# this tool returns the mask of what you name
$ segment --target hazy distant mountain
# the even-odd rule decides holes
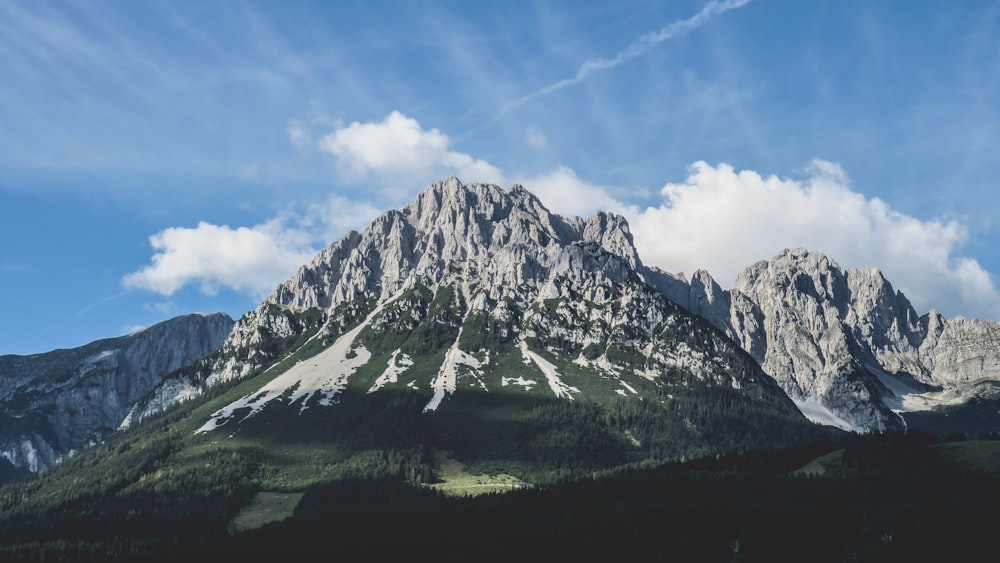
[[[71,453],[97,442],[118,428],[135,404],[163,381],[164,376],[207,354],[220,344],[234,323],[226,314],[207,315],[189,315],[175,318],[123,337],[101,340],[77,348],[24,356],[10,355],[0,356],[0,455],[16,467],[36,471]]]

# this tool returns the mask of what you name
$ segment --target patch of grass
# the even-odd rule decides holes
[[[437,476],[440,482],[423,485],[438,491],[447,496],[476,496],[484,494],[501,493],[523,488],[531,485],[511,475],[503,473],[492,475],[474,474],[466,471],[464,464],[451,458],[449,452],[435,451],[433,457],[438,468]]]
[[[305,493],[299,492],[286,493],[262,491],[253,496],[249,504],[242,509],[232,520],[229,527],[232,532],[240,532],[259,528],[271,523],[282,521],[292,516],[296,507]]]
[[[792,475],[805,477],[810,476],[831,476],[843,474],[843,459],[844,449],[839,449],[814,459],[801,468],[793,472]]]
[[[968,441],[954,442],[938,444],[933,448],[945,459],[961,466],[966,469],[1000,476],[1000,441],[978,440],[970,440]]]

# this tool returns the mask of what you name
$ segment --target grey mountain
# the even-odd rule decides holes
[[[187,315],[163,322],[126,336],[96,341],[81,347],[25,356],[13,355],[0,356],[0,455],[16,467],[35,472],[101,439],[118,428],[136,403],[161,384],[166,375],[209,353],[221,343],[234,323],[226,314]]]
[[[706,272],[697,272],[686,288],[673,289],[677,302],[717,326],[750,353],[811,418],[853,430],[876,431],[903,427],[905,414],[957,406],[976,396],[993,395],[1000,377],[1000,326],[996,322],[958,318],[948,320],[934,310],[920,317],[904,294],[895,290],[878,269],[844,269],[821,253],[798,249],[786,250],[769,260],[755,263],[739,274],[733,288],[724,292]]]
[[[661,404],[695,386],[733,390],[772,413],[802,419],[796,407],[752,359],[722,333],[665,297],[657,287],[674,278],[641,264],[625,219],[602,211],[589,218],[566,218],[550,213],[535,196],[517,184],[509,190],[486,184],[464,185],[453,177],[428,187],[404,208],[384,213],[362,232],[351,232],[328,247],[273,292],[261,305],[241,318],[221,347],[195,370],[171,379],[137,415],[141,417],[157,411],[175,395],[193,396],[212,386],[255,377],[256,389],[213,414],[200,431],[231,428],[276,405],[287,405],[299,411],[336,404],[345,389],[371,394],[384,390],[415,390],[422,395],[427,413],[446,408],[467,393],[521,393],[532,397],[591,398],[606,402],[615,397],[655,398]]]

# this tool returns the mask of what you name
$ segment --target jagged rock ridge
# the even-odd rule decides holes
[[[907,299],[876,269],[844,269],[822,253],[789,248],[768,261],[760,261],[743,270],[730,290],[724,292],[706,272],[697,272],[685,291],[674,289],[678,302],[724,331],[754,357],[808,415],[824,422],[859,431],[880,431],[903,426],[898,413],[928,409],[958,403],[992,387],[977,388],[979,384],[1000,380],[1000,325],[994,322],[959,318],[948,320],[934,310],[920,317]]]
[[[0,358],[0,455],[16,467],[37,471],[101,439],[118,428],[136,403],[161,383],[166,375],[209,353],[221,343],[234,323],[227,315],[219,313],[208,315],[186,315],[157,324],[127,336],[97,341],[78,348],[25,356],[7,355]]]

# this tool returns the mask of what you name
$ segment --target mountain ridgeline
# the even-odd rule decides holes
[[[908,299],[891,285],[877,269],[843,269],[821,253],[797,249],[784,251],[768,261],[757,262],[740,273],[732,289],[724,292],[704,270],[695,273],[690,284],[677,279],[669,293],[675,301],[709,321],[741,345],[812,419],[857,432],[900,430],[910,425],[937,432],[998,432],[1000,425],[997,409],[986,406],[1000,399],[1000,326],[996,322],[958,318],[948,320],[935,310],[919,317]]]
[[[433,410],[464,389],[596,400],[661,393],[682,381],[740,390],[742,395],[788,403],[785,394],[810,420],[857,432],[897,430],[912,424],[934,431],[999,431],[1000,421],[989,407],[1000,393],[1000,327],[993,321],[946,319],[934,310],[920,317],[903,294],[894,290],[878,270],[843,269],[820,253],[795,248],[746,268],[730,290],[723,290],[706,271],[697,271],[690,281],[642,264],[623,217],[600,212],[586,220],[553,215],[529,191],[518,185],[508,191],[486,184],[464,185],[454,178],[431,185],[406,207],[383,214],[361,233],[352,232],[326,249],[237,324],[217,353],[196,372],[170,381],[140,411],[140,417],[169,405],[173,396],[192,396],[220,383],[287,369],[290,357],[298,361],[326,349],[315,362],[294,367],[267,386],[268,394],[248,398],[231,409],[250,407],[252,415],[294,385],[297,391],[285,398],[305,409],[312,400],[329,404],[348,383],[372,390],[405,388],[428,394],[426,410]],[[980,410],[967,425],[956,425],[970,405]],[[212,418],[211,427],[231,418],[231,410]]]
[[[0,458],[23,470],[37,471],[72,453],[102,440],[120,427],[128,425],[130,411],[142,399],[162,384],[166,375],[183,367],[213,351],[232,329],[233,321],[226,314],[187,315],[157,324],[127,336],[97,341],[82,347],[26,356],[0,355]]]

